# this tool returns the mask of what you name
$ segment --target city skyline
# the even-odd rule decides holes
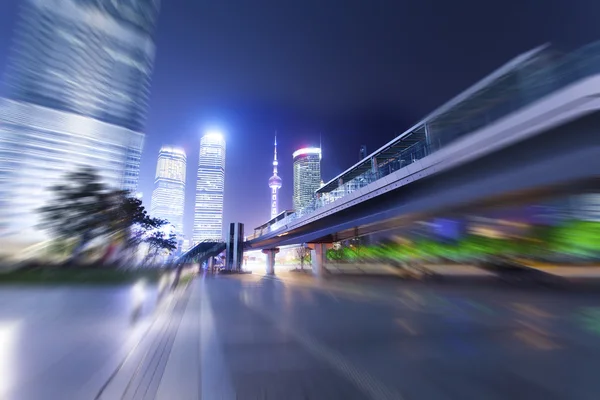
[[[197,243],[206,240],[221,240],[223,236],[223,212],[226,152],[226,141],[221,132],[210,131],[203,135],[200,141],[199,159],[197,172],[196,191],[194,213],[193,242]]]
[[[323,131],[323,147],[331,150],[321,164],[324,181],[334,177],[355,162],[360,144],[375,150],[451,97],[515,55],[544,43],[552,42],[567,50],[595,40],[600,35],[593,18],[600,9],[600,4],[580,2],[576,5],[552,1],[541,20],[537,0],[525,0],[519,3],[489,5],[471,1],[463,8],[440,6],[443,12],[433,12],[424,3],[412,4],[409,13],[403,3],[386,3],[383,7],[350,0],[342,14],[336,4],[269,2],[270,13],[264,13],[262,7],[226,2],[211,4],[186,0],[172,0],[161,3],[160,22],[155,36],[158,52],[154,69],[139,188],[149,209],[157,154],[163,144],[170,143],[183,147],[187,152],[189,177],[195,176],[200,134],[208,124],[222,125],[227,132],[229,173],[225,183],[227,195],[224,208],[224,221],[243,221],[249,226],[257,226],[264,222],[271,193],[264,184],[272,169],[270,163],[255,161],[271,159],[273,130],[278,129],[278,153],[285,155],[318,141],[318,133]],[[0,72],[4,74],[22,0],[4,0],[0,17]],[[279,191],[280,209],[292,208],[292,169],[282,165],[278,173],[285,183]],[[189,181],[186,198],[186,220],[193,220],[195,186]],[[416,38],[406,39],[406,31],[418,31],[424,22],[429,27]],[[307,25],[311,27],[311,35],[305,35]],[[191,222],[185,229],[191,236]],[[494,42],[493,49],[482,53]]]
[[[159,7],[154,0],[135,1],[136,10],[143,18],[131,13],[130,5],[118,9],[105,7],[99,2],[75,2],[68,0],[23,0],[19,17],[20,23],[14,33],[13,51],[7,67],[4,81],[5,95],[0,101],[0,233],[15,249],[27,247],[46,240],[46,234],[37,228],[39,221],[38,210],[51,199],[50,187],[62,183],[68,173],[82,167],[92,167],[109,186],[134,192],[137,188],[150,82],[155,52],[153,32]]]
[[[159,152],[156,170],[155,181],[155,188],[152,194],[150,213],[152,217],[164,219],[168,221],[174,228],[174,232],[180,240],[184,235],[184,212],[185,198],[186,176],[186,155],[183,149],[170,146],[163,146]]]

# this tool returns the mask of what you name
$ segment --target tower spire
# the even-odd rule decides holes
[[[278,175],[277,147],[277,131],[275,131],[274,149],[273,170],[273,176],[269,180],[269,186],[271,189],[271,219],[278,215],[278,189],[280,189],[282,184],[282,180]]]
[[[277,130],[275,133],[274,150],[274,161],[277,161]]]
[[[278,172],[277,168],[278,164],[277,157],[277,131],[275,131],[274,150],[273,170],[274,177],[275,175],[276,177]]]

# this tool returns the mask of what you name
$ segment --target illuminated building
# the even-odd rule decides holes
[[[36,230],[39,216],[38,209],[50,199],[49,187],[61,183],[67,173],[82,167],[92,167],[110,187],[136,191],[140,160],[144,137],[143,132],[155,49],[152,37],[158,13],[158,0],[128,0],[116,2],[107,0],[23,0],[22,12],[6,77],[6,98],[0,100],[0,235],[4,248],[32,245],[46,239],[45,234]]]
[[[201,138],[199,160],[197,174],[196,197],[194,212],[193,242],[196,243],[206,240],[222,240],[222,234],[225,166],[226,144],[222,134],[214,132],[206,134]]]
[[[274,149],[273,172],[273,176],[269,180],[269,187],[271,188],[271,192],[270,207],[271,213],[270,215],[271,219],[275,218],[278,214],[278,191],[282,186],[282,179],[278,175],[277,147],[277,141],[275,136]]]
[[[150,216],[167,220],[174,228],[175,233],[180,239],[183,235],[183,220],[185,196],[186,164],[186,155],[184,150],[166,146],[161,148],[159,153],[155,179],[155,188],[152,195]]]
[[[321,184],[321,173],[320,169],[321,153],[321,148],[303,148],[293,152],[293,206],[296,211],[300,211],[309,205],[313,200],[315,195],[315,191],[318,190]]]

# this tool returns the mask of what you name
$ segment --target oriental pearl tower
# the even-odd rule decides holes
[[[273,176],[269,180],[269,186],[271,189],[271,219],[278,215],[278,191],[282,186],[282,179],[278,175],[277,166],[278,168],[277,153],[277,145],[276,134],[275,136],[274,149],[273,172]]]

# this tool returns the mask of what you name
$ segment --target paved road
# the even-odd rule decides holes
[[[459,400],[532,399],[600,399],[600,380],[596,379],[600,360],[600,294],[515,288],[499,283],[478,282],[442,284],[392,281],[346,280],[321,283],[298,277],[271,278],[247,275],[235,277],[207,277],[194,280],[186,291],[174,295],[170,306],[152,315],[152,323],[137,325],[146,332],[116,370],[117,342],[132,335],[125,310],[113,315],[126,292],[108,289],[56,292],[57,300],[42,305],[23,329],[29,332],[23,339],[7,336],[21,343],[17,347],[1,345],[0,365],[4,386],[6,373],[21,383],[0,398],[15,399],[93,399],[104,384],[100,399],[327,399],[455,399]],[[25,314],[25,321],[46,292],[9,313],[6,300],[0,300],[5,321]],[[62,317],[58,306],[78,311],[72,318]],[[89,313],[106,317],[104,325],[84,316]],[[70,329],[45,329],[62,320]],[[50,366],[63,353],[62,361]],[[72,332],[61,338],[60,332]]]
[[[341,284],[318,286],[307,284],[300,286],[289,281],[243,277],[239,279],[216,279],[205,282],[203,286],[212,305],[215,324],[230,384],[240,399],[270,398],[275,399],[487,399],[600,399],[600,383],[596,372],[600,362],[600,296],[535,289],[516,289],[499,284],[457,285],[380,282],[368,284],[347,281]]]

